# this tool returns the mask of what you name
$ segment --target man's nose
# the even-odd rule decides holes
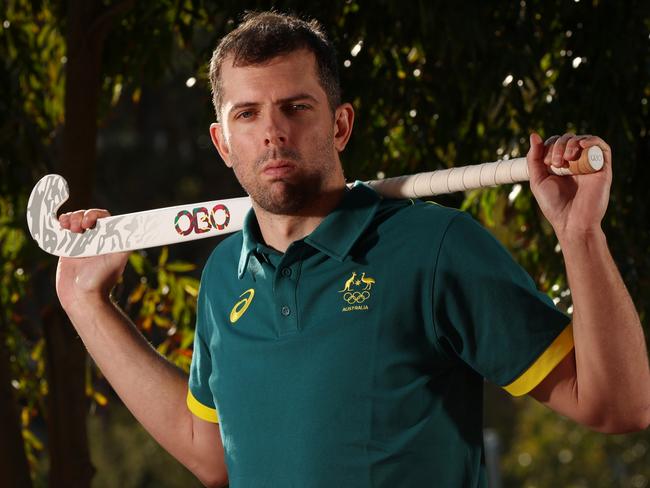
[[[275,111],[268,112],[266,119],[265,137],[264,146],[274,145],[278,146],[287,144],[289,129],[286,121],[282,114]]]

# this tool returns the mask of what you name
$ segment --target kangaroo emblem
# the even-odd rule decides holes
[[[340,292],[345,292],[350,291],[350,288],[354,282],[356,277],[356,272],[353,272],[352,276],[345,282],[344,289],[339,291]]]
[[[347,303],[347,306],[343,305],[342,312],[359,311],[369,310],[369,304],[363,303],[371,298],[371,288],[377,282],[374,278],[367,276],[365,272],[364,272],[359,276],[357,272],[352,272],[351,276],[346,281],[343,289],[338,291],[342,294],[343,301]]]
[[[364,290],[370,290],[372,286],[375,282],[375,279],[368,277],[365,276],[365,272],[363,272],[360,278],[361,282],[362,282],[366,285],[365,286]]]

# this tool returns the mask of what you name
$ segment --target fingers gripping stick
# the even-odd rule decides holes
[[[27,220],[31,235],[43,250],[53,255],[69,257],[83,257],[162,246],[234,232],[242,228],[245,216],[251,205],[250,197],[244,197],[182,205],[126,214],[98,219],[94,228],[78,233],[61,228],[57,218],[57,211],[69,197],[68,184],[60,175],[51,174],[44,176],[35,186],[28,201]],[[416,198],[530,180],[525,157],[511,160],[486,163],[367,182],[384,196],[391,198]],[[571,162],[570,168],[550,168],[553,172],[559,175],[592,173],[600,170],[604,162],[602,152],[596,145],[583,152],[579,160]]]

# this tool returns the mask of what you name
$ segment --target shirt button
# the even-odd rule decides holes
[[[291,311],[289,307],[285,305],[281,309],[281,314],[286,317],[286,316],[290,315]]]
[[[284,277],[289,277],[291,274],[291,269],[286,267],[284,268],[283,268],[281,272]]]

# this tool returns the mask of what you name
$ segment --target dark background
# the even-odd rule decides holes
[[[68,208],[106,207],[115,214],[244,194],[209,142],[208,126],[214,119],[206,73],[211,52],[220,37],[233,28],[244,9],[274,7],[318,18],[334,40],[339,52],[344,98],[356,107],[355,131],[342,159],[349,180],[391,176],[524,155],[532,129],[546,137],[568,131],[601,135],[613,148],[614,182],[604,226],[612,252],[646,326],[649,304],[650,238],[647,196],[648,166],[648,98],[650,94],[650,13],[647,2],[551,1],[449,2],[357,1],[305,2],[95,1],[56,2],[3,1],[0,16],[0,278],[0,468],[11,486],[190,486],[192,478],[135,423],[86,356],[81,343],[57,305],[53,284],[56,259],[43,253],[32,242],[25,225],[25,203],[35,182],[45,174],[56,171],[67,178],[72,193]],[[592,433],[526,399],[515,400],[487,384],[485,407],[488,440],[499,440],[495,486],[625,486],[648,487],[650,475],[649,434],[610,436]],[[151,341],[181,368],[190,366],[197,281],[202,265],[218,239],[135,253],[115,296]],[[517,197],[509,186],[435,198],[440,203],[469,210],[488,227],[564,310],[572,310],[561,255],[555,249],[557,241],[524,184]]]

